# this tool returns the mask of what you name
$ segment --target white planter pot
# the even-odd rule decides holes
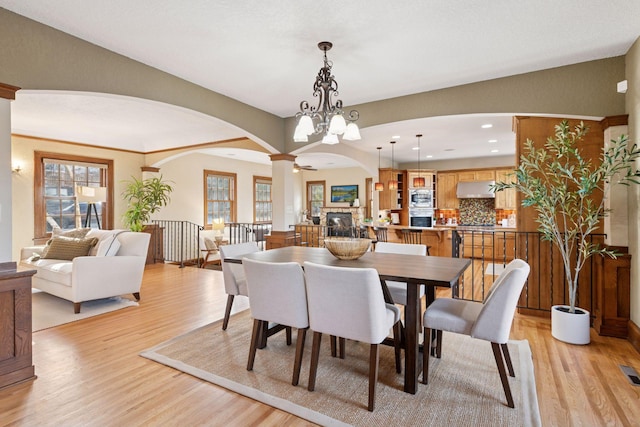
[[[590,343],[590,312],[576,307],[575,313],[568,313],[569,306],[563,305],[557,305],[551,307],[551,322],[552,336],[558,340],[572,344],[577,344],[582,345]]]

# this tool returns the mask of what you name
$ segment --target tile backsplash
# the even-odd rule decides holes
[[[489,198],[484,199],[460,199],[460,204],[459,208],[460,216],[460,224],[465,225],[495,225],[496,223],[495,199]]]

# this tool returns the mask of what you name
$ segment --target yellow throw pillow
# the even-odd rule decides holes
[[[42,259],[74,260],[72,259],[79,256],[87,256],[92,247],[98,242],[98,238],[82,239],[76,239],[64,237],[54,237],[49,245],[47,252],[43,254]]]

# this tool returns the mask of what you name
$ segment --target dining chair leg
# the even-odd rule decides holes
[[[507,401],[507,404],[510,408],[514,408],[514,403],[509,384],[499,343],[491,343],[495,359]]]
[[[346,343],[346,339],[342,337],[339,337],[339,358],[341,359],[345,359]]]
[[[222,328],[222,330],[226,330],[228,325],[229,320],[234,299],[234,295],[229,294],[227,300],[227,301],[224,318]]]
[[[431,351],[432,344],[431,329],[425,327],[423,330],[423,338],[424,336],[423,345],[423,375],[422,384],[428,384],[429,364],[429,360],[432,352]]]
[[[258,348],[261,349],[265,348],[267,344],[268,335],[269,331],[269,321],[265,321],[261,323],[260,336],[258,343]]]
[[[332,357],[336,357],[337,355],[337,337],[331,334],[330,339],[331,355]]]
[[[288,326],[287,326],[285,330],[286,330],[286,343],[289,347],[292,343],[292,328]]]
[[[322,334],[314,331],[313,337],[312,350],[311,361],[309,375],[308,387],[308,391],[314,391],[315,387],[318,364]]]
[[[260,338],[261,324],[262,323],[260,320],[254,319],[250,348],[247,366],[247,370],[250,371],[253,369],[258,342]]]
[[[306,333],[308,328],[298,328],[296,347],[296,352],[295,356],[293,377],[292,381],[292,385],[297,386],[299,382],[302,361],[306,337]]]
[[[376,389],[378,375],[379,361],[379,344],[371,344],[370,351],[370,358],[369,381],[369,391],[368,406],[368,410],[372,412],[374,410]]]
[[[501,344],[502,353],[508,369],[509,374],[511,377],[515,377],[515,375],[507,343],[502,343],[504,344]]]
[[[436,356],[438,359],[441,358],[442,348],[442,330],[437,330],[436,333]]]
[[[402,340],[401,322],[399,321],[393,326],[393,330],[394,346],[395,355],[396,373],[402,373],[401,364],[401,338]]]

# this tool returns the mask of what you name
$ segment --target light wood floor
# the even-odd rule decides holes
[[[38,377],[35,381],[0,390],[0,426],[179,426],[204,425],[217,426],[286,425],[297,426],[310,424],[293,416],[138,356],[140,351],[222,317],[226,298],[220,272],[158,264],[148,267],[145,273],[140,307],[127,309],[34,333],[34,362]],[[541,415],[545,426],[569,426],[640,425],[640,387],[632,387],[619,369],[619,364],[630,365],[640,372],[640,355],[624,340],[600,337],[593,332],[590,346],[574,346],[558,342],[551,337],[548,320],[517,315],[512,332],[512,339],[526,339],[531,343]]]

